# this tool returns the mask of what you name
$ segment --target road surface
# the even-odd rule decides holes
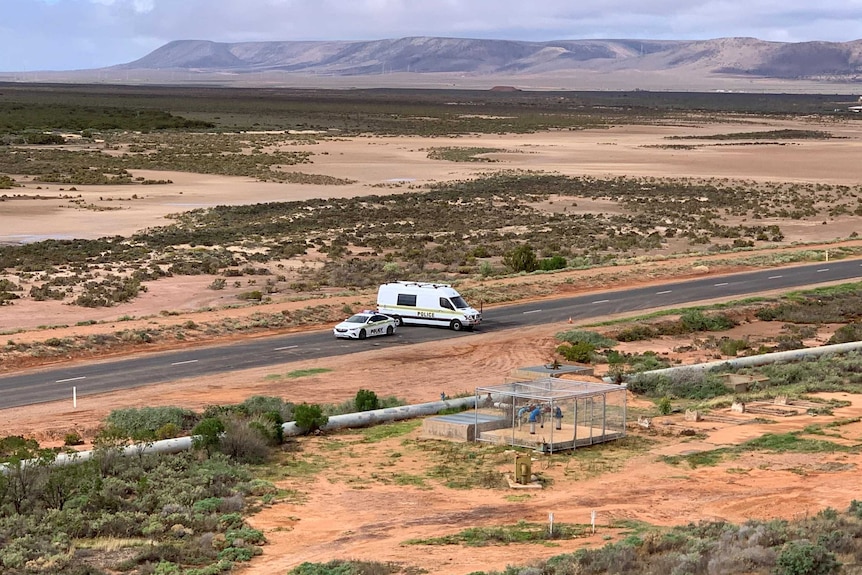
[[[456,332],[441,328],[402,326],[395,335],[360,340],[335,340],[330,329],[300,334],[251,339],[246,342],[161,353],[143,354],[119,360],[101,361],[27,372],[0,378],[0,409],[70,398],[73,386],[79,396],[114,391],[190,377],[198,377],[362,351],[375,347],[401,346],[454,337],[470,337],[474,334],[533,325],[558,323],[573,320],[597,319],[614,314],[674,306],[681,306],[721,298],[744,296],[776,290],[784,290],[830,282],[862,280],[862,259],[852,259],[808,265],[780,268],[664,284],[660,286],[610,291],[569,298],[545,300],[484,310],[482,325],[474,332]]]

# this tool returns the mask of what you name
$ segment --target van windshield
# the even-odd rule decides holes
[[[464,309],[469,308],[469,306],[464,299],[460,296],[456,296],[451,298],[450,298],[452,303],[456,309]]]

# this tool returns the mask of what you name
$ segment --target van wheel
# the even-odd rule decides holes
[[[463,324],[458,319],[452,321],[450,324],[451,329],[455,331],[461,331],[463,328]]]
[[[359,333],[358,339],[362,340],[366,339],[366,332],[363,328]]]
[[[402,317],[400,316],[393,316],[393,319],[395,319],[397,327],[398,326],[399,327],[403,326],[404,323]]]
[[[390,325],[390,326],[387,327],[386,334],[391,336],[392,335],[394,334],[394,327]]]

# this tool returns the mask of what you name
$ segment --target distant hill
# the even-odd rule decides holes
[[[568,40],[541,42],[423,37],[374,41],[291,41],[223,43],[200,40],[181,40],[170,42],[138,60],[110,68],[114,70],[191,70],[202,72],[235,74],[274,71],[349,77],[407,72],[417,74],[463,74],[477,76],[550,76],[580,71],[605,74],[630,72],[687,74],[693,77],[726,76],[754,78],[862,82],[862,40],[841,43],[819,42],[790,43],[768,42],[752,38],[726,38],[698,41],[622,40]]]

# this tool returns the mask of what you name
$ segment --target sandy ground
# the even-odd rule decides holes
[[[555,460],[541,459],[534,464],[554,482],[551,487],[516,500],[506,490],[452,490],[433,483],[423,488],[366,480],[371,469],[416,474],[427,472],[428,462],[416,457],[400,457],[396,468],[389,466],[402,438],[362,448],[360,466],[333,462],[333,468],[310,482],[283,479],[278,486],[307,494],[307,502],[274,504],[251,519],[253,524],[265,530],[269,543],[245,572],[255,574],[281,573],[303,561],[326,561],[337,558],[403,562],[445,575],[499,568],[619,539],[620,531],[604,527],[616,519],[629,518],[665,525],[719,518],[735,521],[756,518],[800,516],[828,506],[844,509],[860,490],[859,454],[797,456],[746,455],[716,467],[689,469],[658,462],[658,455],[732,444],[757,434],[777,431],[778,426],[702,423],[698,440],[678,437],[681,422],[655,419],[653,431],[630,430],[656,441],[650,451],[607,473],[576,476]],[[166,214],[197,206],[404,191],[427,182],[464,178],[491,169],[533,169],[569,174],[722,177],[755,180],[805,181],[855,185],[862,181],[862,126],[857,123],[823,125],[777,121],[737,124],[621,127],[598,131],[469,137],[453,140],[414,138],[368,138],[322,143],[315,147],[314,164],[301,170],[354,179],[357,185],[333,187],[301,186],[175,173],[137,173],[133,175],[173,179],[173,186],[148,186],[142,199],[122,201],[141,189],[79,186],[77,192],[96,205],[123,205],[121,210],[102,212],[72,209],[61,198],[0,202],[0,241],[60,237],[93,237],[127,233],[166,222]],[[294,402],[340,403],[362,388],[416,403],[500,383],[515,368],[547,362],[555,345],[554,334],[571,326],[562,323],[510,332],[478,332],[466,338],[407,347],[379,346],[369,339],[361,353],[141,388],[128,392],[82,397],[74,410],[70,401],[0,410],[0,435],[23,434],[54,445],[73,429],[90,439],[103,418],[115,408],[166,405],[200,409],[209,404],[239,402],[252,395],[277,395]],[[148,292],[130,304],[99,310],[25,300],[0,309],[0,329],[10,340],[29,341],[150,324],[195,321],[266,311],[262,306],[225,309],[229,295],[204,289],[212,278],[175,278],[150,284]],[[510,524],[522,519],[542,523],[552,511],[557,522],[588,523],[591,509],[598,512],[599,531],[595,536],[561,543],[558,547],[524,545],[486,548],[402,546],[404,539],[452,534],[468,526]],[[787,128],[827,129],[844,139],[771,146],[705,148],[692,151],[668,151],[642,146],[667,143],[664,136]],[[671,266],[681,276],[738,271],[720,267],[693,270],[693,259],[608,270],[604,282],[593,272],[572,272],[577,290],[588,291],[660,281]],[[445,145],[504,147],[497,164],[459,164],[427,160],[427,148]],[[830,242],[858,230],[860,218],[848,218],[837,226],[801,225],[792,228],[787,242]],[[679,354],[673,350],[691,341],[667,340],[621,348],[626,351],[652,350],[689,362],[715,359],[706,351]],[[724,335],[768,340],[780,326],[749,322]],[[781,420],[782,431],[830,420],[801,415]],[[833,418],[862,417],[861,399],[848,396],[853,406],[836,410]],[[332,371],[307,378],[285,379],[287,371],[321,366]],[[859,444],[862,425],[842,426],[844,440]],[[270,309],[289,309],[309,302],[274,301]],[[56,186],[43,186],[42,195],[67,194]],[[313,451],[322,438],[308,438],[301,447]],[[339,305],[357,301],[353,298],[324,300]],[[107,323],[75,327],[85,319]],[[816,337],[821,344],[829,335],[825,330]],[[27,183],[27,193],[36,193],[35,184]]]
[[[79,186],[71,193],[68,186],[35,184],[22,177],[15,178],[26,185],[6,194],[40,194],[44,200],[10,200],[0,204],[0,242],[30,241],[46,237],[65,238],[78,237],[95,238],[113,234],[128,235],[143,228],[166,224],[165,215],[198,207],[403,192],[426,183],[462,179],[493,170],[511,169],[540,170],[570,175],[728,178],[761,181],[797,181],[855,185],[862,181],[862,164],[858,160],[862,146],[862,123],[855,121],[822,123],[808,122],[741,120],[737,123],[669,125],[665,126],[622,126],[599,130],[563,131],[548,133],[462,136],[455,139],[412,137],[361,138],[329,140],[304,147],[289,146],[292,151],[307,149],[314,154],[312,165],[299,165],[296,170],[355,180],[354,184],[339,186],[318,186],[261,182],[239,177],[206,176],[175,172],[132,171],[134,177],[172,180],[174,184],[162,186]],[[666,137],[776,130],[784,128],[826,130],[835,136],[829,140],[809,140],[757,146],[712,146],[688,151],[644,147],[674,143]],[[501,148],[506,151],[488,156],[499,161],[494,163],[449,162],[427,159],[430,148],[444,146]],[[64,195],[79,196],[89,204],[114,209],[99,212],[75,207]],[[836,237],[831,230],[810,230],[822,240]]]

